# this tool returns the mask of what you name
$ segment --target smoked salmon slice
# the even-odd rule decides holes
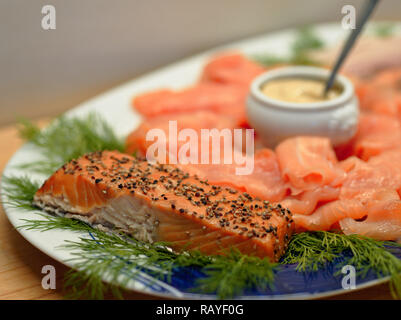
[[[295,193],[313,189],[326,185],[335,186],[339,185],[345,179],[345,174],[341,168],[337,165],[338,163],[335,153],[328,138],[309,136],[298,136],[300,137],[290,138],[280,143],[276,148],[276,153],[283,178],[291,184]]]
[[[356,88],[356,91],[362,110],[390,116],[400,119],[401,107],[401,67],[393,70],[386,70],[379,73],[374,77],[365,81],[361,81]]]
[[[200,164],[180,165],[182,169],[209,181],[211,183],[225,186],[229,186],[265,200],[276,202],[281,201],[285,196],[287,192],[288,186],[282,179],[276,155],[271,149],[261,149],[250,155],[242,155],[245,157],[252,157],[253,168],[251,173],[244,175],[237,175],[236,169],[242,167],[236,163],[228,164],[221,163],[219,164],[211,164],[205,165]]]
[[[364,221],[357,221],[351,218],[346,218],[340,221],[339,224],[342,230],[346,234],[359,234],[379,240],[392,240],[400,242],[401,238],[401,201],[397,200],[393,201],[388,201],[377,205],[381,205],[381,207],[370,213]],[[387,209],[391,207],[391,210]]]
[[[185,130],[190,130],[195,133],[198,138],[196,142],[198,147],[195,151],[198,157],[201,151],[202,135],[201,133],[202,129],[212,129],[223,130],[227,129],[231,131],[238,126],[236,120],[230,117],[222,117],[221,115],[208,111],[196,111],[198,112],[172,114],[170,115],[163,115],[146,119],[143,120],[139,127],[134,130],[126,139],[126,152],[130,154],[134,152],[139,152],[138,155],[145,156],[148,148],[156,142],[155,139],[147,139],[148,134],[153,130],[158,130],[164,134],[165,138],[166,152],[170,152],[169,146],[171,145],[172,149],[177,149],[176,155],[178,151],[189,139],[185,139],[185,141],[178,141],[178,132]],[[174,141],[170,141],[170,137],[173,137]],[[175,121],[175,123],[171,123],[171,121]]]
[[[358,225],[362,227],[363,225],[361,220],[366,221],[366,225],[372,222],[394,221],[401,226],[401,202],[397,192],[387,189],[388,190],[371,190],[370,197],[364,200],[354,199],[344,199],[331,202],[319,208],[311,215],[306,215],[294,214],[294,220],[298,229],[303,228],[310,231],[331,230],[333,226],[339,223],[341,228],[348,228],[344,232],[349,233],[357,233],[367,235],[366,231],[361,233],[355,231]],[[397,239],[401,236],[401,229],[397,229],[400,233],[396,234],[387,232],[389,230],[381,229],[376,229],[370,236],[380,240],[393,240]],[[351,220],[356,222],[352,224]],[[353,229],[355,232],[350,231]]]
[[[168,115],[181,112],[210,111],[237,119],[238,123],[246,123],[245,100],[248,92],[247,88],[245,89],[237,85],[226,85],[211,83],[202,83],[186,89],[177,91],[164,89],[147,93],[134,97],[133,102],[133,106],[139,113],[148,118],[163,115]]]
[[[167,89],[163,89],[139,95],[133,98],[133,106],[136,110],[147,118],[162,115],[183,112],[190,112],[202,110],[212,111],[221,115],[233,117],[238,121],[239,125],[246,125],[245,101],[249,90],[249,85],[253,79],[267,70],[260,65],[248,59],[244,55],[237,53],[232,53],[214,58],[205,66],[199,83],[189,88],[176,91]]]
[[[335,187],[327,186],[323,186],[312,190],[308,190],[301,193],[297,195],[287,197],[279,203],[294,213],[306,215],[310,215],[314,212],[318,205],[331,201],[337,200],[340,194],[340,189]]]
[[[336,200],[325,205],[317,209],[312,215],[294,214],[294,220],[296,224],[298,230],[303,229],[310,231],[315,231],[330,230],[333,225],[338,222],[345,218],[360,219],[366,216],[367,212],[366,208],[362,202],[354,200]]]
[[[337,223],[346,234],[356,233],[372,237],[381,240],[398,240],[401,236],[401,201],[399,196],[401,187],[401,149],[384,152],[377,156],[372,157],[366,162],[355,157],[351,157],[339,164],[346,171],[347,175],[341,187],[338,199],[321,206],[309,216],[301,214],[294,214],[294,218],[297,228],[303,228],[307,230],[330,230]],[[282,204],[293,210],[284,200]]]
[[[278,260],[285,250],[293,230],[292,214],[279,205],[275,206],[234,189],[210,184],[171,165],[152,164],[147,161],[113,151],[91,153],[68,163],[54,173],[35,194],[34,201],[35,205],[47,211],[68,217],[82,220],[94,226],[125,232],[140,240],[150,242],[161,241],[169,243],[173,249],[197,249],[208,254],[220,254],[230,247],[235,248],[246,254],[269,258],[274,261]]]
[[[357,134],[356,133],[353,150],[353,154],[364,160],[368,160],[372,156],[378,155],[385,151],[401,147],[401,126],[399,122],[396,118],[382,114],[372,113],[362,113],[360,117]]]
[[[244,86],[248,86],[254,78],[267,70],[260,65],[248,59],[243,55],[239,53],[233,53],[229,54],[220,55],[212,59],[204,68],[201,77],[201,82],[215,82],[225,84],[236,84]]]
[[[341,190],[340,198],[345,199],[367,199],[372,198],[372,192],[379,191],[385,189],[393,190],[397,192],[401,189],[401,149],[388,151],[380,155],[370,158],[367,162],[357,159],[348,158],[345,162],[353,162],[353,168],[347,173],[347,177],[342,185]]]

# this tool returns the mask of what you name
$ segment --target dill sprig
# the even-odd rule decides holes
[[[33,181],[29,177],[25,176],[2,176],[2,188],[7,200],[4,202],[12,207],[16,207],[31,210],[35,209],[32,204],[33,202],[33,198],[40,185],[39,186],[39,182]]]
[[[77,271],[72,271],[67,274],[65,283],[65,287],[69,293],[68,297],[73,298],[89,297],[93,299],[102,299],[105,293],[111,289],[115,297],[122,298],[120,289],[127,287],[128,283],[143,272],[152,277],[148,281],[147,285],[150,286],[155,283],[155,279],[169,282],[174,268],[179,266],[177,263],[181,260],[179,255],[171,251],[162,243],[147,244],[124,235],[111,234],[96,230],[92,230],[93,238],[81,238],[80,241],[66,243],[65,247],[72,251],[75,257],[71,259]],[[191,265],[201,263],[197,260],[193,260],[191,253],[185,253],[186,257],[185,264]],[[109,284],[104,283],[102,279],[107,279]]]
[[[70,261],[78,260],[79,256],[84,257],[85,261],[81,261],[76,265],[76,269],[71,269],[65,274],[64,289],[66,298],[75,299],[84,298],[99,299],[103,299],[105,294],[109,291],[117,298],[122,298],[121,288],[116,283],[107,283],[103,282],[103,276],[109,274],[110,270],[116,273],[120,271],[117,266],[110,268],[110,259],[104,259],[98,256],[92,256],[92,252],[84,251],[85,255],[81,251],[83,247],[87,247],[87,239],[83,238],[78,242],[69,242],[63,247],[74,249],[79,249],[81,252],[74,252],[75,258]],[[56,229],[61,230],[66,230],[86,234],[91,233],[100,235],[102,231],[96,230],[89,225],[81,221],[73,219],[40,213],[37,214],[43,218],[38,220],[26,219],[21,219],[24,223],[18,227],[19,229],[34,230],[42,232]],[[98,242],[92,244],[97,247]]]
[[[298,34],[296,38],[291,47],[294,54],[297,55],[304,54],[310,50],[314,50],[322,48],[324,45],[323,41],[318,37],[314,30],[311,26],[304,26],[298,30]]]
[[[43,159],[24,164],[20,167],[36,171],[41,173],[50,174],[67,162],[89,152],[105,150],[113,150],[124,151],[124,142],[116,136],[109,124],[96,113],[92,112],[84,117],[68,117],[64,115],[57,118],[46,128],[41,130],[34,124],[26,119],[20,120],[18,124],[19,132],[20,136],[27,141],[32,143],[38,148]]]
[[[392,254],[392,250],[397,247],[400,249],[401,245],[394,242],[386,241],[381,241],[355,234],[347,235],[331,232],[320,231],[318,232],[304,232],[296,234],[292,237],[287,251],[281,263],[288,264],[297,263],[296,269],[300,271],[315,271],[338,258],[344,253],[349,254],[349,257],[345,258],[341,265],[347,264],[354,266],[360,276],[365,277],[371,271],[375,272],[378,277],[390,276],[390,285],[391,291],[394,297],[401,298],[401,260]]]
[[[279,57],[275,55],[268,54],[264,55],[257,55],[253,57],[254,60],[263,65],[268,66],[279,64],[306,65],[319,65],[320,63],[311,59],[308,54],[310,50],[318,49],[324,47],[324,43],[316,34],[314,30],[311,26],[305,26],[299,29],[298,29],[296,37],[294,41],[291,46],[291,54],[287,57]]]
[[[38,220],[26,219],[19,219],[25,223],[18,227],[21,229],[43,231],[47,231],[56,229],[63,230],[68,230],[78,232],[89,232],[93,230],[91,226],[81,221],[64,217],[57,216],[53,216],[48,214],[38,212],[37,215],[43,218]]]
[[[198,287],[202,292],[209,293],[217,292],[219,297],[223,299],[230,298],[241,294],[245,289],[254,288],[264,291],[269,287],[273,286],[275,270],[279,264],[273,264],[266,258],[262,259],[257,257],[242,254],[237,250],[232,249],[224,256],[218,256],[213,258],[212,262],[204,267],[203,270],[207,276],[198,280]]]

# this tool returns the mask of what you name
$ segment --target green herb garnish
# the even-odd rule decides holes
[[[304,54],[310,50],[314,50],[319,49],[324,47],[324,43],[323,42],[316,34],[313,28],[309,26],[306,26],[299,29],[298,32],[297,38],[295,40],[292,45],[292,50],[295,56],[296,55]]]
[[[203,270],[208,277],[198,280],[198,288],[201,292],[208,293],[212,293],[217,292],[219,298],[231,298],[241,294],[246,289],[256,288],[263,291],[273,286],[275,269],[279,264],[273,264],[266,258],[263,259],[242,254],[237,250],[232,250],[224,256],[217,256],[213,258],[212,263],[205,265]]]
[[[285,264],[296,263],[298,271],[315,271],[338,258],[343,253],[347,253],[351,256],[345,259],[342,263],[354,266],[360,276],[364,277],[371,271],[375,271],[378,277],[386,276],[390,276],[390,287],[394,297],[401,298],[401,260],[390,252],[396,247],[400,248],[401,245],[394,242],[386,241],[381,241],[359,235],[347,235],[331,232],[320,231],[318,232],[304,232],[294,235],[291,240],[287,251],[282,261]]]
[[[29,177],[25,176],[18,177],[14,176],[6,177],[8,176],[2,176],[2,182],[4,193],[7,199],[6,203],[12,207],[16,207],[25,209],[30,210],[34,210],[33,204],[33,200],[34,196],[40,185],[37,181],[32,181]]]
[[[320,49],[324,47],[324,43],[315,33],[313,29],[309,25],[304,27],[298,30],[296,38],[291,46],[291,52],[289,56],[284,58],[273,55],[268,54],[264,55],[258,55],[253,57],[254,60],[263,65],[268,66],[279,64],[306,65],[320,65],[320,63],[309,58],[308,54],[310,50]]]
[[[34,144],[40,151],[43,159],[28,163],[21,166],[41,173],[50,174],[67,162],[80,157],[86,153],[103,150],[117,150],[122,152],[124,149],[124,142],[116,136],[113,130],[106,121],[97,114],[93,112],[82,118],[75,118],[64,116],[57,117],[47,128],[41,130],[33,123],[25,119],[18,121],[19,133],[22,138]]]

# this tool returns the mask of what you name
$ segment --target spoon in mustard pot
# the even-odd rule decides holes
[[[340,54],[334,66],[326,83],[324,90],[323,95],[326,96],[328,92],[333,85],[337,74],[344,61],[354,45],[364,26],[374,10],[379,0],[367,0],[366,4],[362,11],[360,18],[357,21],[355,29],[354,28],[344,45]]]

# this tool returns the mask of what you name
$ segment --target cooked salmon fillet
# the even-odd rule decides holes
[[[280,205],[274,206],[267,201],[252,198],[249,194],[234,189],[209,184],[196,176],[191,176],[175,166],[148,163],[150,162],[113,151],[105,151],[88,154],[63,166],[50,177],[37,192],[34,198],[35,205],[47,211],[68,217],[82,220],[92,225],[125,232],[140,240],[150,242],[161,241],[169,243],[173,249],[197,249],[208,254],[219,254],[230,247],[239,249],[242,253],[263,257],[267,257],[276,262],[285,250],[293,230],[293,222],[291,213]]]

